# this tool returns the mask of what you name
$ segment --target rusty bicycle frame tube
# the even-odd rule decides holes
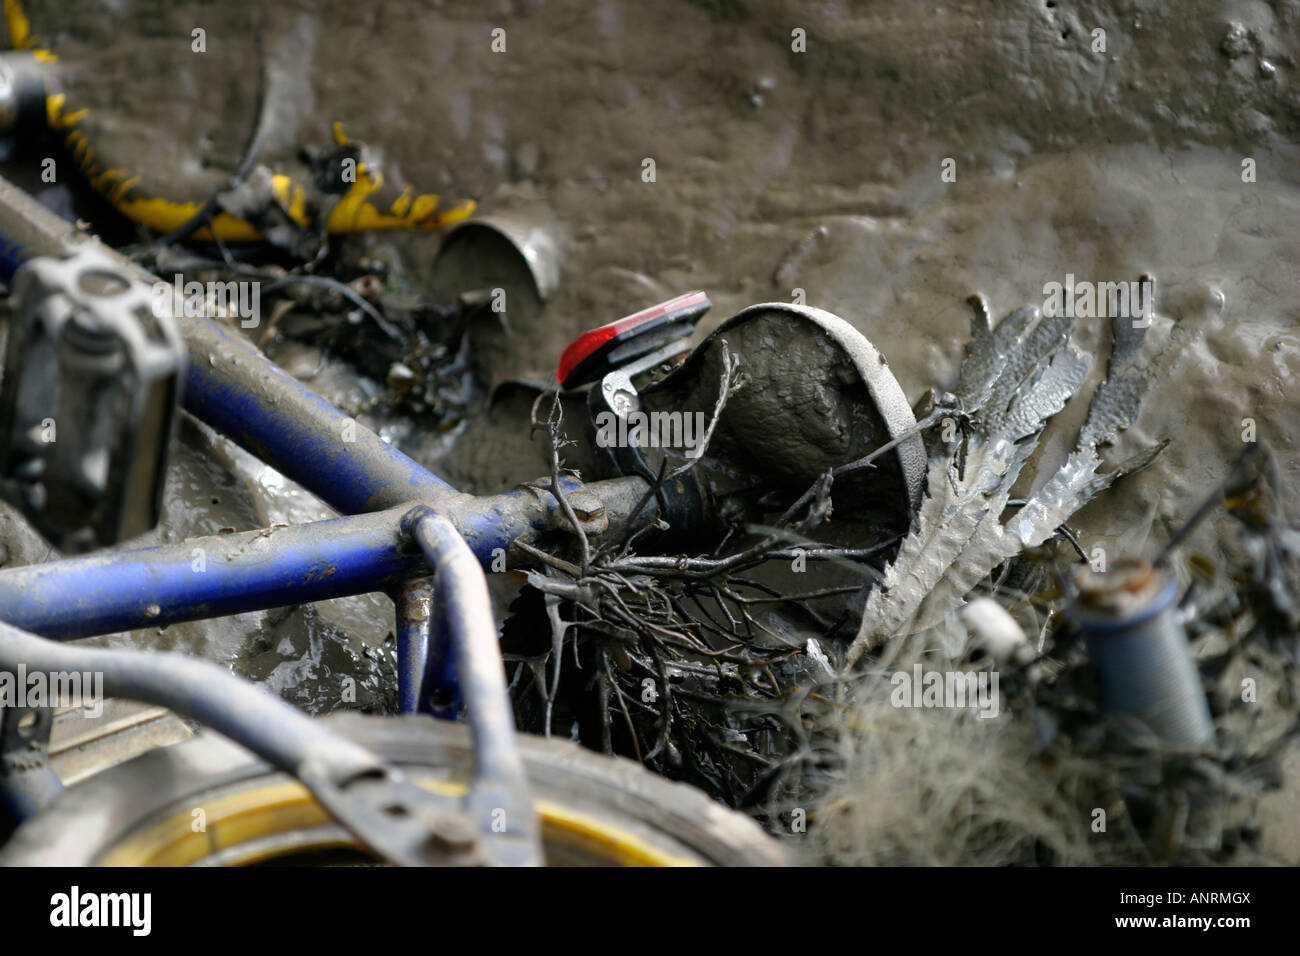
[[[502,863],[521,865],[540,860],[540,840],[536,815],[529,800],[523,761],[517,745],[513,714],[484,572],[460,532],[447,518],[425,505],[418,505],[402,518],[402,528],[417,541],[435,574],[436,594],[434,611],[440,628],[446,631],[454,656],[460,689],[469,705],[465,711],[470,725],[475,769],[465,807],[483,834],[491,836],[490,848]]]
[[[18,627],[50,638],[70,639],[303,603],[376,591],[391,593],[405,578],[428,573],[425,559],[400,526],[409,505],[376,513],[318,521],[303,525],[197,538],[162,546],[99,553],[47,563],[0,570],[0,616]],[[544,487],[527,486],[500,494],[485,496],[458,495],[438,500],[435,508],[457,529],[480,564],[489,564],[515,541],[570,528],[558,499]],[[594,541],[604,533],[621,533],[632,520],[636,528],[653,523],[659,511],[652,498],[639,508],[649,486],[642,478],[628,477],[585,484],[564,478],[566,495],[583,502],[583,528]]]
[[[198,538],[176,545],[113,552],[0,571],[0,611],[10,624],[48,638],[74,638],[378,591],[395,595],[404,652],[400,694],[404,710],[419,709],[431,647],[431,616],[451,644],[471,725],[477,771],[466,803],[494,863],[537,863],[541,844],[527,791],[482,567],[517,540],[570,528],[565,513],[575,514],[589,537],[629,531],[655,520],[657,509],[640,477],[584,485],[565,477],[562,491],[539,482],[503,494],[477,497],[463,495],[274,365],[245,337],[210,320],[181,315],[175,318],[191,352],[183,398],[186,409],[340,511],[353,515],[294,527]],[[9,280],[27,258],[58,254],[97,240],[75,230],[0,179],[0,277]],[[127,654],[125,674],[134,679],[127,695],[201,709],[213,707],[212,695],[191,684],[169,690],[169,674],[196,676],[203,662]],[[366,793],[349,797],[343,781],[321,778],[308,759],[293,769],[330,809],[373,847],[393,838],[384,855],[391,859],[420,859],[393,828],[361,828]],[[266,724],[237,717],[214,725],[253,750],[270,748]],[[101,244],[105,254],[146,281],[159,281]],[[426,577],[431,564],[437,587],[407,585],[407,577]],[[405,780],[382,780],[381,796],[405,787]],[[558,498],[563,492],[579,505],[570,512]],[[0,624],[0,634],[18,637],[23,632]],[[505,812],[506,830],[497,833],[497,814]],[[302,757],[302,748],[293,746],[288,756]]]

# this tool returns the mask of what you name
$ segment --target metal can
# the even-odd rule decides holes
[[[1109,571],[1096,572],[1086,565],[1073,576],[1078,592],[1071,614],[1084,633],[1089,656],[1099,676],[1101,709],[1107,714],[1139,719],[1168,745],[1196,747],[1213,742],[1214,729],[1200,676],[1191,654],[1175,602],[1178,589],[1176,579],[1142,560],[1128,559],[1115,562]]]

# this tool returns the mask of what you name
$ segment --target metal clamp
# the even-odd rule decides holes
[[[0,812],[0,829],[9,824],[16,824],[36,814],[63,790],[62,784],[50,765],[48,749],[54,709],[47,707],[10,706],[0,705]]]

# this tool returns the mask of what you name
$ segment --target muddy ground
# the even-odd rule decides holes
[[[556,231],[562,256],[560,287],[539,316],[517,314],[478,360],[494,379],[550,376],[562,347],[578,332],[691,288],[707,289],[716,305],[703,330],[755,301],[804,299],[851,321],[884,353],[910,400],[952,384],[968,328],[967,295],[982,292],[997,314],[1044,300],[1044,285],[1071,276],[1103,283],[1157,276],[1160,311],[1188,330],[1186,344],[1151,392],[1118,454],[1171,437],[1158,461],[1086,509],[1074,523],[1083,538],[1116,554],[1152,555],[1223,476],[1242,446],[1245,419],[1278,451],[1291,498],[1300,490],[1296,377],[1300,372],[1300,1],[1179,2],[796,3],[792,2],[370,2],[184,3],[52,0],[28,8],[36,33],[64,59],[103,136],[164,194],[201,200],[233,168],[254,116],[258,47],[293,88],[263,161],[292,171],[298,146],[326,144],[331,121],[382,152],[386,174],[453,198],[474,197],[482,214],[523,210]],[[194,650],[225,661],[314,709],[329,709],[333,675],[364,664],[370,706],[381,707],[391,604],[369,597],[111,640]],[[189,426],[171,479],[163,539],[312,518],[329,512],[199,426]],[[470,491],[489,491],[538,474],[541,465],[521,423],[477,433],[471,448],[453,435],[400,434],[409,450]],[[395,263],[412,289],[431,292],[437,236],[385,234],[350,240]],[[360,404],[366,388],[343,370],[313,382],[346,407]],[[8,519],[11,560],[41,560],[40,545]],[[1224,526],[1211,521],[1195,535],[1194,548],[1218,557]],[[292,371],[313,370],[315,356],[295,346],[276,353]],[[1103,321],[1079,322],[1081,345],[1100,343]],[[1068,447],[1048,440],[1043,463],[1064,459]],[[191,52],[193,28],[207,30],[207,53]],[[505,29],[505,51],[493,52],[493,29]],[[45,190],[52,205],[67,201],[59,184]]]

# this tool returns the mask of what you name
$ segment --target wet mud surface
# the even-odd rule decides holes
[[[1133,441],[1174,437],[1170,450],[1119,499],[1086,515],[1086,529],[1128,551],[1166,534],[1240,446],[1243,417],[1279,449],[1296,446],[1290,396],[1298,362],[1297,169],[1296,7],[1291,4],[1051,4],[899,5],[886,13],[849,7],[819,14],[781,3],[628,5],[294,4],[194,7],[139,3],[118,11],[83,1],[43,10],[43,35],[79,69],[75,88],[92,107],[104,103],[103,129],[164,193],[185,195],[231,168],[255,107],[250,32],[301,90],[266,158],[293,170],[295,146],[325,137],[332,120],[382,149],[388,175],[457,197],[476,197],[484,214],[543,205],[562,237],[561,288],[538,318],[511,322],[489,364],[495,377],[548,377],[563,345],[579,331],[687,288],[706,288],[715,300],[712,324],[751,303],[802,295],[860,328],[886,356],[909,397],[952,382],[966,331],[966,295],[982,292],[999,312],[1042,301],[1044,284],[1066,278],[1127,282],[1148,271],[1159,277],[1160,309],[1195,333],[1146,406]],[[435,237],[391,235],[356,240],[401,253],[405,274],[416,287],[428,276]],[[210,34],[208,55],[172,48],[171,35],[202,21]],[[507,28],[507,51],[492,53],[490,30]],[[790,31],[807,30],[807,52],[792,52]],[[940,178],[943,159],[955,159],[955,183]],[[1256,182],[1241,182],[1245,158],[1256,163]],[[1106,54],[1091,52],[1097,28],[1105,30]],[[1104,323],[1083,323],[1077,334],[1098,337]],[[655,182],[642,181],[645,158],[655,160]],[[1288,482],[1300,463],[1288,455]]]
[[[1288,499],[1300,492],[1300,75],[1300,2],[1023,2],[876,4],[718,3],[229,2],[221,4],[54,0],[28,10],[38,35],[72,67],[70,82],[105,148],[131,161],[160,194],[202,200],[231,173],[257,108],[256,58],[263,54],[289,92],[263,162],[297,172],[299,146],[328,143],[331,122],[381,151],[387,175],[453,199],[476,198],[481,215],[524,213],[553,229],[561,257],[558,290],[540,309],[520,290],[502,323],[475,330],[475,367],[492,381],[551,381],[561,349],[579,332],[692,288],[706,289],[715,303],[699,334],[755,302],[800,300],[843,317],[882,351],[911,403],[931,388],[952,389],[969,329],[968,295],[982,293],[997,316],[1023,305],[1042,306],[1047,282],[1158,279],[1158,312],[1177,327],[1179,347],[1161,365],[1138,419],[1109,452],[1118,461],[1166,437],[1172,442],[1147,470],[1127,478],[1070,521],[1082,539],[1118,554],[1153,554],[1225,475],[1249,427],[1276,450]],[[382,711],[391,685],[391,601],[377,595],[109,638],[107,642],[190,651],[219,659],[317,712],[337,707],[338,674],[359,673],[358,704]],[[203,426],[188,425],[175,458],[160,541],[313,519],[331,511]],[[360,415],[465,491],[490,492],[544,472],[521,399],[444,433]],[[468,256],[449,276],[433,274],[438,236],[389,233],[348,238],[363,253],[389,261],[409,289],[439,296],[460,276],[464,288],[520,281]],[[271,343],[275,359],[349,412],[364,407],[376,386],[298,342]],[[1027,473],[1048,475],[1065,460],[1087,403],[1061,414]],[[48,558],[41,542],[8,513],[0,515],[11,564]],[[1193,548],[1221,562],[1232,538],[1217,518],[1195,532]],[[1073,336],[1081,349],[1107,349],[1108,319],[1078,318]],[[197,24],[207,30],[207,54],[192,54],[187,37]],[[1079,392],[1091,395],[1105,364],[1098,361]],[[506,51],[492,52],[493,28],[506,29]],[[54,206],[69,201],[60,185],[42,197]],[[792,50],[792,30],[804,30],[804,51]]]

